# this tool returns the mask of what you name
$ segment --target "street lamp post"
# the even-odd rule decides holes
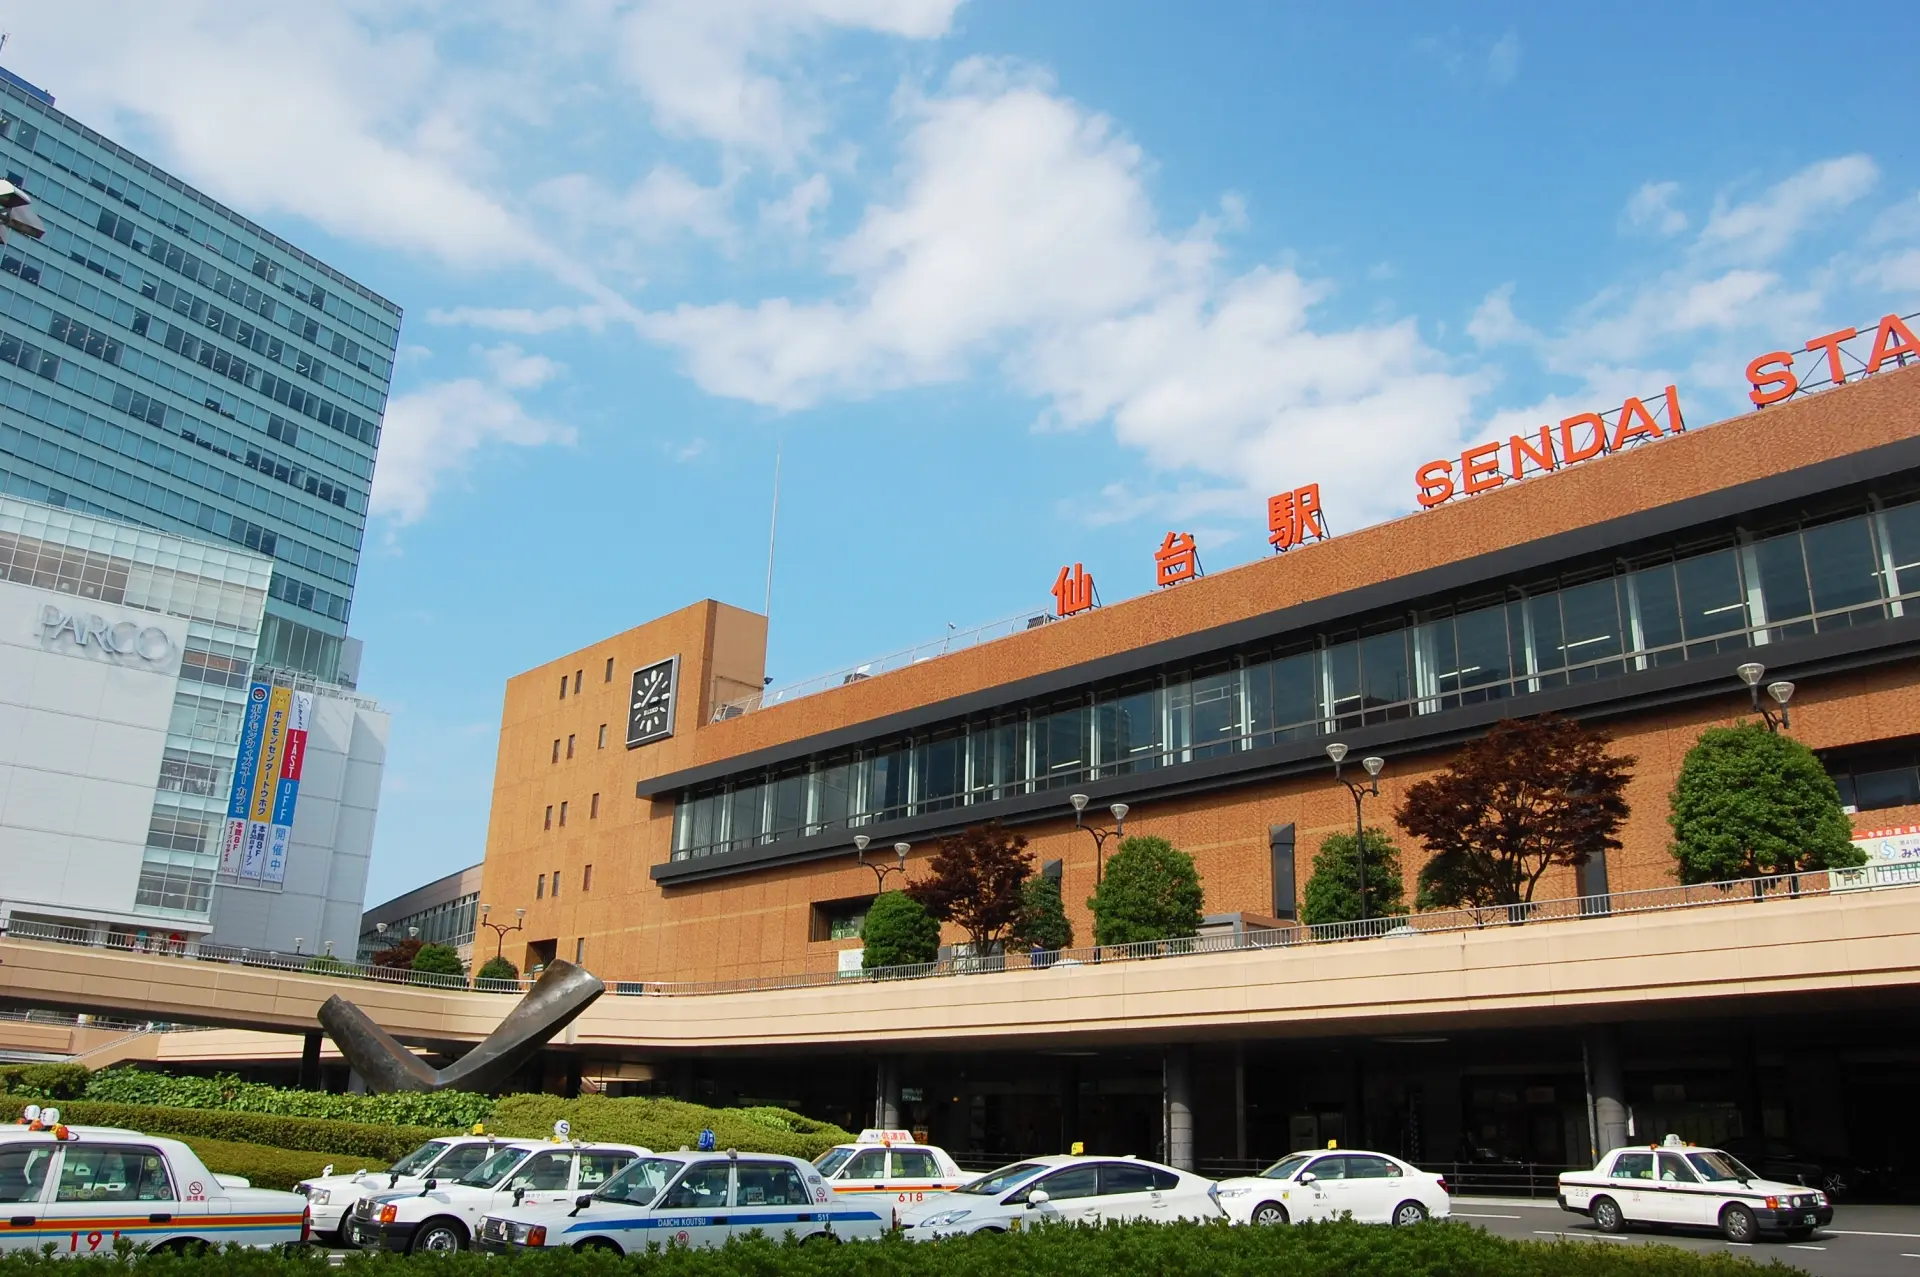
[[[1129,804],[1116,802],[1108,807],[1115,823],[1113,829],[1103,829],[1085,822],[1085,812],[1090,800],[1087,794],[1076,793],[1069,797],[1075,813],[1075,828],[1091,835],[1096,843],[1096,890],[1102,880],[1105,841],[1110,837],[1124,839],[1124,821],[1130,809]]]
[[[893,849],[896,855],[896,863],[891,865],[884,862],[867,862],[864,857],[871,840],[867,835],[855,835],[856,857],[858,863],[876,874],[876,896],[883,891],[886,877],[893,873],[905,873],[907,856],[911,845],[904,841],[895,843]]]
[[[1758,662],[1746,662],[1737,667],[1736,674],[1749,689],[1754,711],[1762,716],[1770,732],[1777,734],[1782,730],[1791,728],[1788,704],[1795,690],[1795,684],[1785,680],[1776,680],[1766,684],[1766,694],[1778,707],[1777,713],[1761,700],[1761,681],[1765,674],[1765,666]]]
[[[1368,918],[1365,874],[1363,798],[1379,796],[1378,777],[1384,766],[1384,759],[1378,756],[1367,756],[1361,762],[1370,780],[1365,783],[1359,783],[1343,775],[1342,764],[1349,751],[1345,744],[1336,742],[1326,745],[1326,753],[1334,763],[1336,779],[1346,786],[1353,798],[1356,815],[1356,861],[1359,867],[1359,892],[1360,920],[1364,922]]]
[[[503,956],[504,935],[523,928],[526,911],[523,907],[515,910],[516,921],[512,926],[491,922],[490,917],[491,905],[487,903],[480,903],[481,925],[496,931],[496,961]]]

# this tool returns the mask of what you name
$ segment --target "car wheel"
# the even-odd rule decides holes
[[[330,1244],[340,1248],[353,1248],[356,1244],[352,1225],[351,1214],[344,1216],[331,1235]]]
[[[1827,1171],[1820,1176],[1820,1186],[1830,1199],[1835,1199],[1848,1191],[1848,1185],[1844,1177],[1839,1172]]]
[[[1613,1199],[1604,1196],[1593,1199],[1590,1209],[1591,1217],[1597,1229],[1603,1233],[1616,1234],[1624,1231],[1626,1222],[1620,1209]]]
[[[1721,1230],[1728,1241],[1750,1245],[1756,1238],[1758,1233],[1757,1222],[1752,1212],[1746,1207],[1736,1203],[1726,1206],[1720,1217]]]
[[[1401,1203],[1395,1208],[1392,1217],[1392,1224],[1397,1227],[1410,1227],[1423,1222],[1427,1217],[1428,1212],[1422,1204],[1416,1201],[1408,1200]]]
[[[444,1253],[465,1250],[467,1245],[467,1234],[465,1228],[455,1220],[442,1218],[429,1221],[421,1226],[412,1241],[409,1254]]]
[[[607,1252],[615,1254],[622,1254],[620,1248],[612,1242],[603,1238],[588,1238],[577,1245],[574,1250],[584,1252]]]
[[[838,1244],[839,1238],[829,1231],[822,1231],[808,1235],[803,1241],[802,1245],[831,1245]]]
[[[1269,1201],[1260,1204],[1254,1208],[1249,1217],[1252,1224],[1264,1226],[1283,1225],[1290,1223],[1290,1217],[1285,1207],[1278,1203]]]

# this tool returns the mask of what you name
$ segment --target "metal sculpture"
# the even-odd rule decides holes
[[[497,1088],[605,991],[605,984],[584,969],[562,959],[550,962],[526,995],[486,1039],[446,1069],[433,1069],[396,1040],[353,1003],[335,994],[318,1011],[318,1020],[371,1092],[460,1090],[486,1092]]]

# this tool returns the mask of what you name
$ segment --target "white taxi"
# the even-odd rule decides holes
[[[38,1121],[0,1130],[0,1252],[40,1251],[49,1246],[59,1257],[113,1252],[122,1238],[140,1250],[174,1250],[202,1244],[220,1247],[230,1243],[259,1248],[296,1244],[307,1240],[310,1226],[305,1199],[295,1193],[250,1188],[239,1177],[213,1175],[186,1143],[127,1130],[62,1126],[56,1109],[47,1109]]]
[[[572,1201],[575,1196],[598,1188],[633,1160],[649,1151],[633,1145],[567,1143],[564,1121],[554,1141],[513,1141],[503,1143],[494,1154],[472,1170],[447,1184],[429,1176],[416,1192],[377,1194],[372,1211],[374,1244],[383,1249],[405,1253],[465,1250],[484,1215],[512,1206]]]
[[[1450,1196],[1443,1176],[1422,1171],[1390,1155],[1369,1151],[1331,1149],[1290,1154],[1255,1176],[1230,1178],[1218,1182],[1219,1200],[1235,1224],[1273,1225],[1352,1216],[1355,1221],[1410,1226],[1428,1218],[1448,1218],[1451,1213]]]
[[[1824,1192],[1800,1185],[1764,1180],[1727,1152],[1686,1143],[1669,1134],[1661,1144],[1620,1148],[1606,1154],[1592,1170],[1560,1174],[1558,1200],[1563,1209],[1589,1216],[1601,1232],[1620,1233],[1633,1223],[1689,1226],[1716,1229],[1729,1241],[1750,1245],[1764,1233],[1781,1233],[1791,1240],[1802,1240],[1833,1220],[1833,1207]]]
[[[753,1233],[800,1242],[821,1238],[848,1240],[880,1238],[890,1226],[892,1209],[884,1202],[858,1197],[836,1198],[815,1167],[800,1158],[729,1151],[723,1154],[687,1152],[640,1157],[598,1190],[562,1205],[528,1206],[490,1213],[481,1225],[476,1248],[490,1253],[543,1248],[645,1253],[649,1246],[718,1247],[731,1237]]]
[[[888,1196],[896,1208],[903,1209],[924,1203],[929,1196],[951,1190],[968,1179],[944,1149],[915,1140],[911,1132],[903,1130],[869,1129],[860,1132],[854,1143],[834,1146],[812,1163],[835,1196]]]
[[[500,1149],[502,1141],[495,1137],[479,1135],[429,1140],[383,1171],[360,1170],[348,1175],[335,1175],[330,1165],[318,1176],[300,1181],[294,1188],[308,1199],[316,1237],[340,1245],[353,1244],[354,1208],[376,1194],[418,1188],[428,1176],[448,1182],[470,1171]],[[370,1233],[371,1209],[360,1213],[359,1228]]]
[[[1045,1222],[1100,1224],[1110,1220],[1129,1221],[1211,1220],[1224,1217],[1213,1182],[1195,1174],[1130,1157],[1055,1155],[1033,1158],[1004,1167],[911,1210],[899,1211],[897,1220],[909,1240],[925,1240],[983,1232],[1015,1232]]]

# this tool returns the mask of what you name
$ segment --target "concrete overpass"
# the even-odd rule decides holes
[[[1733,893],[1717,904],[1347,941],[992,973],[752,991],[605,996],[557,1039],[554,1046],[609,1060],[824,1051],[1038,1049],[1419,1032],[1513,1025],[1559,1025],[1799,1007],[1920,1005],[1920,883],[1895,883],[1869,889],[1755,897]],[[488,1034],[514,1003],[515,996],[382,983],[9,936],[0,940],[0,999],[9,1004],[286,1034],[310,1033],[321,1001],[341,992],[404,1042],[454,1053]],[[186,1035],[153,1048],[156,1061],[217,1045],[252,1059],[271,1052],[254,1035]]]

